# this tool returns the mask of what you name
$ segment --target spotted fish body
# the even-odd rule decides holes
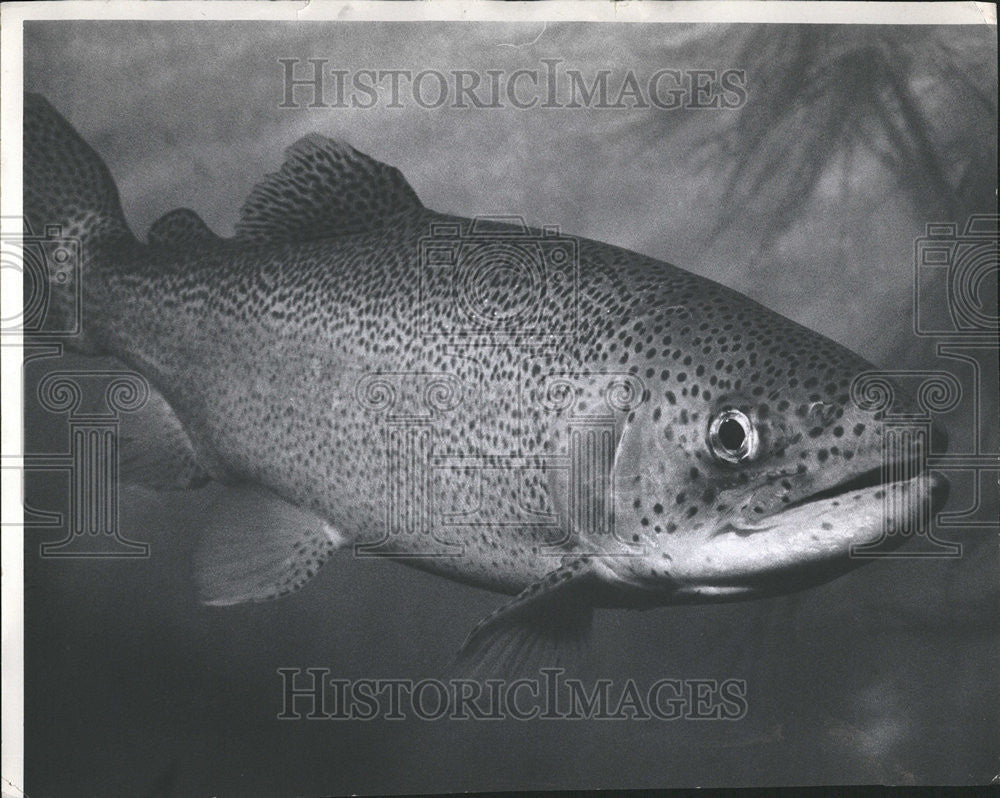
[[[399,172],[334,141],[311,135],[290,148],[284,166],[253,189],[233,239],[218,238],[191,211],[174,211],[155,224],[143,245],[126,227],[112,180],[98,157],[41,97],[28,97],[25,108],[25,216],[32,229],[54,224],[83,241],[84,330],[78,349],[114,355],[145,376],[166,400],[158,405],[170,443],[124,464],[122,471],[157,487],[190,488],[214,479],[233,486],[238,508],[211,528],[201,562],[203,599],[220,604],[271,597],[300,587],[334,549],[351,545],[355,553],[399,557],[412,566],[517,597],[477,630],[465,647],[482,655],[511,634],[575,635],[592,606],[642,606],[771,594],[830,579],[850,564],[850,547],[880,539],[884,490],[899,490],[915,506],[943,498],[944,482],[923,476],[890,486],[879,485],[882,446],[880,417],[850,403],[851,380],[872,366],[848,350],[725,287],[667,264],[617,247],[507,222],[463,219],[425,209]]]

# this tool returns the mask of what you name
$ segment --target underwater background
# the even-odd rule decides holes
[[[219,234],[230,235],[244,197],[264,174],[278,169],[284,148],[311,131],[338,138],[400,169],[427,207],[460,215],[521,214],[529,223],[626,247],[710,277],[847,346],[884,369],[952,370],[966,394],[947,419],[952,451],[967,451],[978,434],[985,451],[998,451],[996,365],[983,367],[979,430],[975,430],[972,369],[936,354],[936,340],[913,333],[914,245],[929,223],[996,212],[997,79],[995,27],[582,24],[36,22],[25,24],[25,90],[42,92],[107,162],[136,235],[175,206],[192,207]],[[964,544],[961,558],[881,559],[804,593],[738,604],[598,612],[589,655],[596,676],[647,684],[661,678],[746,680],[748,713],[740,721],[279,721],[284,687],[276,669],[322,667],[343,678],[436,676],[471,628],[505,598],[382,560],[336,557],[306,588],[281,601],[226,609],[198,604],[190,564],[201,513],[219,487],[164,495],[126,487],[119,498],[122,535],[151,545],[147,559],[41,558],[38,545],[61,539],[63,530],[25,530],[25,792],[32,796],[274,796],[508,789],[843,783],[986,783],[1000,772],[1000,553],[996,528],[941,528],[939,537]],[[611,85],[664,68],[746,70],[747,104],[731,110],[628,108],[390,108],[283,108],[283,59],[325,58],[330,69],[542,70],[542,59],[559,59],[591,80],[599,69],[611,70]],[[67,419],[38,406],[36,383],[51,370],[89,367],[79,356],[37,359],[26,367],[27,451],[60,452],[67,448]],[[66,475],[29,473],[25,500],[34,508],[66,509]],[[969,474],[947,473],[953,484],[947,511],[972,507],[977,497]],[[985,478],[977,519],[998,518],[996,484]]]

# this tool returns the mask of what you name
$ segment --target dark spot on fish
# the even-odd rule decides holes
[[[832,530],[833,528],[832,524],[828,522],[822,522],[821,524],[821,528],[828,531]]]

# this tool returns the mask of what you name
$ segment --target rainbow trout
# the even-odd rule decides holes
[[[634,608],[773,595],[825,582],[858,562],[851,547],[877,543],[902,517],[884,517],[886,491],[897,493],[901,516],[940,508],[948,483],[924,472],[884,485],[881,414],[851,402],[851,381],[872,366],[845,348],[714,282],[632,251],[506,220],[460,218],[425,209],[400,172],[334,140],[311,134],[288,148],[283,166],[252,189],[232,238],[219,238],[190,210],[173,211],[154,224],[143,244],[125,223],[114,182],[101,159],[41,96],[25,100],[24,213],[31,230],[54,225],[82,246],[80,285],[51,283],[51,313],[68,313],[78,295],[83,307],[82,333],[69,344],[84,353],[112,355],[145,377],[157,391],[123,445],[121,479],[160,489],[192,489],[214,480],[233,487],[207,523],[196,564],[201,598],[217,606],[273,598],[301,588],[334,551],[389,557],[458,581],[516,596],[473,630],[461,653],[470,666],[510,664],[584,640],[595,607]]]

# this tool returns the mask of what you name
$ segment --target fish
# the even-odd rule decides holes
[[[937,512],[947,498],[948,482],[902,451],[886,470],[884,410],[851,399],[855,378],[875,368],[852,351],[717,282],[635,252],[510,218],[463,217],[426,209],[401,172],[335,139],[311,133],[288,148],[283,164],[253,187],[231,237],[219,237],[189,208],[170,211],[139,241],[126,222],[113,178],[103,160],[43,97],[26,93],[24,108],[24,216],[30,230],[52,229],[80,244],[79,279],[49,285],[49,316],[58,320],[82,307],[80,331],[66,345],[83,354],[114,357],[149,381],[151,397],[122,436],[121,481],[162,491],[194,490],[214,481],[228,488],[206,517],[194,566],[201,601],[217,607],[271,599],[302,589],[334,553],[388,558],[455,581],[512,597],[471,631],[455,660],[469,673],[516,672],[528,663],[566,661],[586,647],[595,608],[638,609],[779,595],[821,584],[868,560],[851,555],[855,547],[875,545],[919,512]],[[935,427],[933,449],[944,451],[947,433]]]

